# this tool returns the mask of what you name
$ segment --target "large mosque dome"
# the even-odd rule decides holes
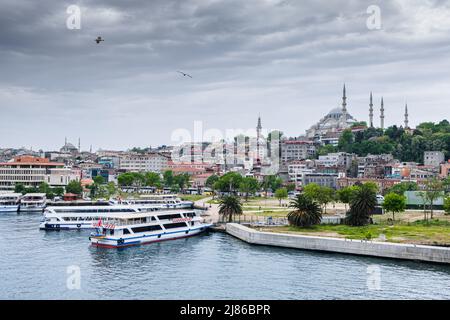
[[[351,127],[356,121],[347,111],[346,106],[346,93],[345,86],[344,84],[343,97],[342,108],[334,108],[320,120],[308,130],[306,132],[307,137],[311,138],[315,138],[329,135],[331,133],[335,133]]]

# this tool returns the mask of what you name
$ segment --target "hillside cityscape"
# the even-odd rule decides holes
[[[312,183],[335,190],[371,181],[377,185],[381,194],[399,183],[415,183],[418,189],[424,189],[427,181],[431,179],[448,179],[450,172],[450,124],[446,119],[438,123],[424,122],[411,129],[408,122],[408,108],[406,104],[403,123],[384,128],[384,103],[381,99],[379,125],[375,124],[372,92],[368,105],[368,121],[358,121],[348,112],[346,90],[344,85],[341,107],[334,108],[302,135],[295,137],[285,137],[281,131],[270,131],[265,138],[262,134],[262,118],[258,118],[254,137],[242,136],[231,142],[222,140],[218,142],[186,142],[177,146],[164,145],[157,147],[134,147],[127,150],[112,150],[82,151],[79,139],[77,147],[66,139],[59,150],[35,151],[24,149],[0,149],[0,191],[45,191],[50,198],[56,195],[63,196],[69,184],[80,183],[85,196],[89,195],[95,198],[113,196],[117,186],[121,188],[164,188],[169,191],[199,194],[205,189],[210,190],[214,187],[212,181],[229,172],[239,173],[242,177],[253,178],[260,184],[275,177],[279,182],[271,191],[284,186],[290,191],[299,190]],[[273,168],[273,162],[277,162],[276,171],[266,169]],[[244,148],[237,148],[240,140]],[[98,181],[102,186],[92,187]],[[226,185],[222,191],[230,191]],[[261,191],[254,187],[252,192]],[[110,187],[105,187],[108,182]]]

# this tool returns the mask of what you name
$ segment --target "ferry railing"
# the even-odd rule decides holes
[[[286,217],[274,217],[266,216],[246,215],[233,215],[232,220],[233,223],[243,224],[268,225],[287,225],[288,221]],[[220,216],[219,221],[219,223],[229,223],[229,219],[228,215],[227,217]]]

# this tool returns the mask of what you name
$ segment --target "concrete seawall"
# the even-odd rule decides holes
[[[262,232],[234,223],[228,223],[226,226],[226,232],[231,235],[251,244],[266,245],[292,248],[342,253],[389,258],[412,260],[450,264],[450,248],[407,244],[400,244],[381,242],[375,242],[360,240],[349,240],[338,238],[332,238],[312,236],[285,234],[269,232]]]

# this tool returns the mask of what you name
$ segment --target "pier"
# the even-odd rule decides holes
[[[231,235],[248,243],[252,244],[274,246],[310,250],[369,256],[420,261],[446,264],[450,264],[450,248],[443,247],[392,243],[368,241],[364,240],[355,240],[336,238],[286,234],[269,232],[262,232],[234,223],[228,223],[226,226],[226,232]]]

